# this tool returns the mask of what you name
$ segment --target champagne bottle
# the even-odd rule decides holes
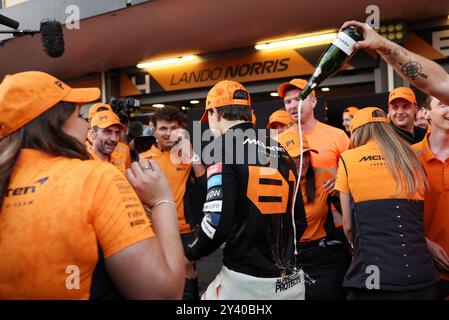
[[[357,28],[351,26],[339,32],[336,39],[332,43],[324,52],[321,56],[316,66],[316,70],[310,78],[307,84],[301,92],[299,96],[300,101],[306,99],[313,89],[324,81],[338,72],[341,68],[352,56],[355,52],[354,44],[363,39],[363,37]]]

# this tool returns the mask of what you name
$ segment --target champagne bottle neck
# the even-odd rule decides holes
[[[304,88],[299,95],[299,100],[305,100],[316,86],[315,79],[313,78],[312,77]]]

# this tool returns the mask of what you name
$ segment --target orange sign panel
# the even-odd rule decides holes
[[[202,87],[213,86],[216,82],[226,79],[241,82],[245,82],[281,78],[313,73],[314,67],[294,50],[277,52],[265,52],[244,56],[220,60],[214,60],[202,62],[193,62],[171,67],[163,67],[147,69],[146,71],[167,91],[197,88]]]

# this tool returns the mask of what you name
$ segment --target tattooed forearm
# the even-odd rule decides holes
[[[423,72],[422,65],[416,61],[413,61],[409,60],[408,62],[404,63],[398,63],[401,67],[401,72],[406,76],[412,79],[412,80],[416,80],[418,77],[422,77],[424,79],[428,79],[428,75],[424,74]]]
[[[382,47],[378,49],[379,52],[386,56],[387,56],[391,55],[392,51],[392,49],[382,46]]]
[[[394,56],[398,56],[402,53],[404,56],[408,56],[407,50],[404,48],[400,46],[395,47],[392,51],[392,52]]]
[[[386,56],[387,56],[391,55],[392,51],[393,50],[387,47],[386,46],[386,39],[383,39],[383,41],[382,45],[377,51],[382,54]]]

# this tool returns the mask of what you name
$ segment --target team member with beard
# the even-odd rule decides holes
[[[121,142],[119,141],[113,153],[111,154],[112,162],[117,164],[121,168],[124,166],[129,169],[131,165],[131,154],[130,149],[126,143],[123,143],[126,139],[123,132]],[[89,109],[88,116],[88,120],[90,124],[92,119],[95,114],[99,112],[108,110],[113,112],[112,108],[109,104],[99,103],[94,103]],[[86,142],[87,148],[92,147],[93,135],[93,130],[89,129]]]
[[[125,126],[121,124],[117,115],[111,111],[107,110],[105,111],[101,111],[93,115],[91,120],[92,134],[92,146],[88,146],[88,151],[94,159],[110,162],[124,174],[126,169],[126,164],[111,156],[118,144],[121,132],[125,130]]]

